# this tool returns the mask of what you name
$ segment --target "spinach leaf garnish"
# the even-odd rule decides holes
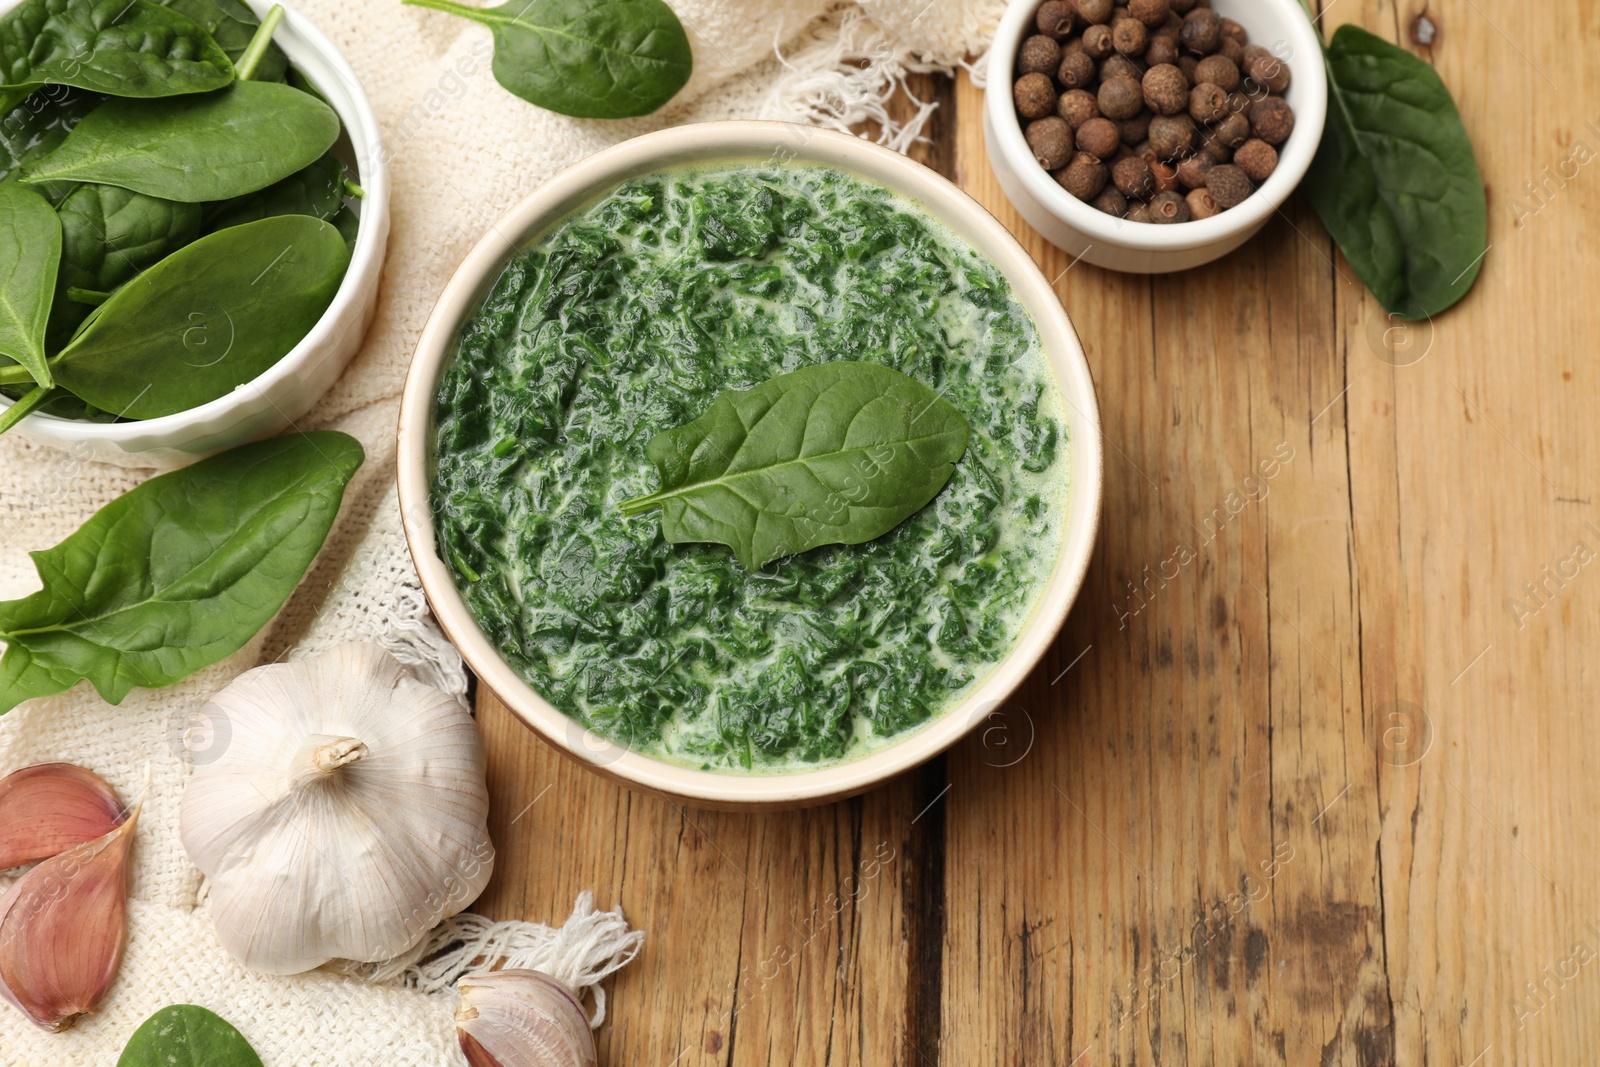
[[[8,646],[0,663],[0,714],[27,699],[56,694],[87,678],[103,698],[116,705],[134,688],[166,686],[237,651],[271,619],[293,591],[319,551],[336,516],[346,485],[365,458],[357,440],[339,432],[318,431],[244,445],[150,480],[110,502],[57,546],[31,553],[44,587],[26,598],[0,603],[0,639]]]
[[[721,392],[703,417],[652,438],[646,453],[661,475],[662,491],[620,504],[625,516],[661,508],[663,533],[669,542],[714,542],[730,546],[745,567],[753,570],[775,559],[829,544],[858,544],[880,537],[926,505],[947,482],[967,446],[970,428],[962,413],[924,384],[881,365],[838,361],[779,375],[749,390]]]
[[[15,184],[0,184],[0,353],[18,362],[36,383],[48,389],[54,382],[46,360],[45,337],[62,249],[62,225],[48,201],[32,190]]]
[[[1461,299],[1475,283],[1487,245],[1487,203],[1482,178],[1457,107],[1436,71],[1421,59],[1354,25],[1343,25],[1325,50],[1330,102],[1325,132],[1305,185],[1313,206],[1355,270],[1385,309],[1406,320],[1436,315]]]
[[[687,82],[693,70],[693,53],[681,22],[663,0],[514,0],[495,8],[470,7],[447,0],[403,0],[407,4],[450,13],[483,24],[492,31],[495,49],[493,71],[501,86],[532,104],[573,117],[613,119],[651,114],[667,103]]]
[[[228,1022],[206,1008],[193,1005],[179,1004],[166,1007],[156,1012],[137,1029],[119,1057],[116,1067],[263,1067],[260,1058],[240,1032]]]

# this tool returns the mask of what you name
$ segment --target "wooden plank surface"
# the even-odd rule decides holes
[[[489,749],[499,867],[479,911],[558,922],[584,888],[649,932],[643,955],[613,982],[603,1064],[1058,1064],[1579,1065],[1600,1063],[1600,891],[1594,878],[1600,781],[1591,656],[1600,645],[1600,512],[1594,505],[1600,321],[1600,166],[1600,10],[1571,1],[1530,7],[1503,0],[1433,0],[1433,47],[1416,46],[1411,28],[1423,5],[1336,0],[1327,21],[1355,21],[1433,61],[1457,97],[1490,189],[1491,249],[1475,293],[1436,322],[1394,331],[1298,197],[1248,246],[1206,269],[1154,279],[1100,272],[1043,243],[1009,209],[984,159],[979,91],[966,80],[922,83],[943,100],[922,157],[973,194],[1025,241],[1055,285],[1083,340],[1098,385],[1108,449],[1104,527],[1086,589],[1054,650],[989,728],[940,759],[862,798],[808,812],[754,817],[697,811],[615,787],[556,756],[484,692],[478,710]]]

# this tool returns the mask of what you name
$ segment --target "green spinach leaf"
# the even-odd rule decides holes
[[[105,99],[99,95],[60,86],[50,86],[33,93],[0,120],[0,184],[20,180],[20,169],[54,151],[81,119]],[[72,182],[38,184],[35,188],[54,203],[58,203],[72,187]]]
[[[1475,283],[1487,245],[1487,204],[1483,183],[1469,140],[1452,97],[1431,65],[1354,25],[1340,26],[1326,52],[1330,101],[1326,129],[1306,182],[1310,199],[1345,256],[1382,305],[1400,318],[1417,319],[1437,314],[1460,300]]]
[[[154,0],[163,6],[186,15],[206,30],[233,62],[237,63],[250,44],[260,21],[249,7],[238,0]],[[276,44],[269,45],[251,80],[280,82],[285,80],[289,67],[287,56]]]
[[[332,222],[344,206],[344,164],[332,155],[325,155],[306,168],[259,192],[206,207],[206,229],[212,231],[279,215],[302,214]]]
[[[57,83],[115,96],[145,98],[206,92],[228,85],[235,76],[229,57],[200,25],[186,16],[145,0],[25,0],[0,20],[0,79],[8,94]]]
[[[240,1032],[220,1016],[202,1007],[182,1004],[168,1006],[155,1013],[136,1030],[117,1061],[117,1067],[262,1067],[262,1061]]]
[[[650,114],[666,104],[687,82],[693,70],[693,54],[681,22],[662,0],[514,0],[496,8],[476,8],[444,0],[404,0],[408,4],[446,12],[481,23],[492,31],[495,50],[492,70],[502,87],[535,105],[575,117],[615,119]]]
[[[713,542],[729,545],[746,568],[755,569],[774,559],[828,544],[860,544],[883,535],[930,502],[947,482],[968,444],[969,424],[955,407],[917,380],[881,365],[840,361],[813,366],[775,377],[747,391],[723,391],[702,418],[652,438],[646,452],[662,477],[662,491],[620,505],[626,516],[661,507],[663,532],[668,542]]]
[[[195,202],[223,200],[260,190],[310,165],[330,148],[340,132],[339,118],[329,105],[288,85],[244,80],[219,93],[159,100],[111,99],[85,117],[54,152],[25,169],[23,181],[74,180],[109,184],[172,200]]]
[[[90,404],[127,418],[146,419],[186,410],[226,394],[266,371],[304,338],[332,301],[348,265],[350,252],[336,227],[305,215],[272,217],[208,235],[182,248],[121,287],[94,311],[87,325],[51,363],[58,383]]]
[[[55,383],[46,360],[45,338],[62,250],[62,227],[48,201],[31,189],[15,184],[0,184],[0,352],[21,364],[38,384],[48,389]]]
[[[88,313],[88,307],[67,297],[69,288],[109,293],[197,238],[201,232],[201,206],[170,201],[107,185],[90,183],[78,186],[57,207],[63,234],[61,266],[49,331],[53,351],[64,345]]]
[[[58,545],[31,553],[44,587],[26,598],[0,603],[0,639],[8,644],[0,665],[0,714],[26,699],[56,694],[87,678],[104,699],[116,705],[134,688],[166,686],[237,651],[278,612],[317,555],[336,516],[345,487],[365,457],[359,442],[343,433],[321,431],[247,444],[150,480],[110,502]]]

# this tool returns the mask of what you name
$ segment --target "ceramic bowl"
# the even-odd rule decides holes
[[[989,55],[983,121],[988,157],[1002,187],[1021,215],[1050,242],[1093,265],[1131,273],[1163,273],[1193,268],[1220,258],[1246,242],[1277,212],[1306,174],[1321,139],[1328,106],[1325,67],[1318,34],[1297,0],[1212,0],[1214,10],[1243,24],[1253,42],[1266,47],[1291,65],[1292,79],[1285,97],[1297,115],[1293,133],[1280,147],[1278,168],[1245,203],[1207,219],[1169,226],[1129,222],[1101,212],[1068,193],[1037,163],[1025,140],[1011,94],[1015,58],[1023,38],[1036,32],[1034,18],[1040,0],[1012,0],[1003,16]]]
[[[448,283],[421,337],[404,390],[399,424],[398,481],[405,531],[421,580],[439,621],[480,679],[545,740],[583,764],[623,783],[699,806],[736,810],[803,806],[860,793],[946,749],[989,717],[1049,649],[1082,583],[1098,528],[1102,473],[1101,434],[1093,382],[1077,338],[1054,292],[1022,246],[982,207],[934,171],[861,139],[778,122],[720,122],[677,127],[627,142],[581,161],[532,194],[489,230]],[[932,213],[998,266],[1035,323],[1064,398],[1069,425],[1071,484],[1064,545],[1030,622],[1011,652],[971,694],[949,712],[862,759],[802,772],[766,775],[711,772],[684,767],[622,748],[594,735],[547,702],[508,665],[478,627],[438,555],[428,493],[434,464],[433,407],[441,374],[456,350],[459,334],[511,257],[562,219],[631,177],[680,164],[745,159],[759,163],[790,159],[827,164],[885,185]]]
[[[188,462],[202,455],[287,430],[325,394],[355,354],[373,318],[389,228],[389,180],[378,124],[364,91],[338,49],[301,13],[289,7],[274,39],[339,114],[346,132],[334,152],[343,156],[366,194],[359,202],[360,223],[350,266],[329,308],[308,335],[271,369],[227,395],[190,410],[149,420],[105,423],[72,420],[41,413],[26,416],[10,431],[42,443],[81,451],[87,446],[93,458],[116,463],[169,466]],[[261,16],[272,6],[271,0],[251,0],[251,7]],[[0,410],[12,401],[0,396]]]

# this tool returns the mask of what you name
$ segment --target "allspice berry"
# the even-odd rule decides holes
[[[1198,58],[1188,54],[1181,54],[1177,65],[1191,85],[1196,83],[1196,77],[1198,70]]]
[[[1164,162],[1151,163],[1152,174],[1157,195],[1176,190],[1179,186],[1175,169],[1172,165]]]
[[[1115,51],[1125,56],[1142,55],[1148,46],[1149,32],[1146,26],[1137,19],[1129,17],[1116,20],[1112,30],[1113,47]]]
[[[1210,8],[1197,7],[1186,15],[1181,33],[1181,43],[1185,50],[1197,56],[1210,55],[1218,50],[1223,35],[1221,18]]]
[[[1097,74],[1095,61],[1083,51],[1065,53],[1057,67],[1057,78],[1066,89],[1085,89],[1096,80]]]
[[[1137,82],[1142,78],[1144,70],[1140,67],[1130,58],[1119,53],[1115,53],[1102,61],[1099,66],[1099,77],[1102,82],[1118,77],[1129,77]]]
[[[1076,132],[1076,143],[1079,150],[1103,160],[1113,155],[1121,143],[1120,133],[1114,123],[1103,117],[1092,119],[1082,125]]]
[[[1213,128],[1211,136],[1214,141],[1230,150],[1236,149],[1249,139],[1251,134],[1250,122],[1245,114],[1232,110],[1232,101],[1230,100],[1230,113]]]
[[[1129,14],[1151,30],[1157,29],[1165,23],[1172,12],[1168,0],[1129,0],[1128,4]]]
[[[1050,114],[1055,110],[1057,99],[1054,82],[1046,75],[1039,73],[1028,73],[1018,79],[1014,86],[1014,99],[1017,112],[1022,118],[1030,120],[1042,118]]]
[[[1202,83],[1195,86],[1190,92],[1188,113],[1198,123],[1207,124],[1220,121],[1228,115],[1228,94],[1219,86],[1209,83]]]
[[[1129,222],[1147,223],[1152,222],[1147,204],[1135,201],[1130,204],[1125,217]]]
[[[1150,203],[1150,222],[1160,224],[1171,224],[1191,221],[1191,213],[1185,198],[1174,190],[1157,195]]]
[[[1175,64],[1179,55],[1179,45],[1177,41],[1167,36],[1157,35],[1152,37],[1144,56],[1144,62],[1147,67],[1152,67],[1164,64]]]
[[[1250,44],[1249,35],[1241,23],[1229,17],[1222,17],[1221,22],[1221,28],[1224,36],[1234,40],[1242,46]]]
[[[1170,116],[1157,116],[1152,120],[1149,135],[1150,143],[1162,160],[1170,160],[1182,158],[1192,152],[1195,136],[1193,121],[1185,114]]]
[[[1113,6],[1112,0],[1073,0],[1076,9],[1083,22],[1091,24],[1102,24],[1107,22],[1111,17]]]
[[[1035,23],[1039,33],[1059,41],[1070,35],[1075,26],[1075,11],[1069,0],[1045,0],[1036,14]]]
[[[1149,126],[1153,116],[1146,110],[1142,109],[1135,117],[1117,123],[1119,133],[1124,144],[1130,146],[1137,146],[1148,140],[1148,134]]]
[[[1062,94],[1058,102],[1057,114],[1075,129],[1079,128],[1093,118],[1100,117],[1096,96],[1084,89],[1072,89]],[[1248,120],[1243,120],[1245,124],[1245,136],[1248,137]]]
[[[1196,6],[1196,0],[1169,0],[1169,6],[1174,14],[1181,17],[1185,15]]]
[[[1095,60],[1103,59],[1115,52],[1111,28],[1102,24],[1096,24],[1087,28],[1082,35],[1085,53]]]
[[[1247,73],[1252,80],[1266,87],[1271,93],[1280,94],[1286,91],[1290,84],[1291,76],[1288,64],[1274,56],[1268,55],[1263,57],[1256,57],[1250,64]]]
[[[1259,60],[1269,60],[1274,58],[1269,50],[1261,45],[1251,44],[1243,46],[1243,53],[1240,71],[1247,74],[1251,66]]]
[[[1187,108],[1189,101],[1189,83],[1179,68],[1168,63],[1152,68],[1145,73],[1142,80],[1142,93],[1144,102],[1156,115],[1166,116],[1178,114]]]
[[[1207,135],[1202,142],[1200,151],[1212,160],[1213,164],[1231,162],[1234,153],[1233,149],[1227,147],[1218,142],[1214,135]]]
[[[1244,46],[1232,37],[1223,35],[1219,49],[1216,54],[1227,58],[1237,66],[1242,63]]]
[[[1101,114],[1108,119],[1120,121],[1133,118],[1143,110],[1144,100],[1140,82],[1128,77],[1117,76],[1103,82],[1098,90],[1097,101]]]
[[[1197,84],[1213,84],[1227,93],[1231,93],[1238,87],[1241,80],[1240,68],[1231,60],[1220,53],[1202,59],[1197,63],[1195,80]]]
[[[1254,191],[1254,187],[1247,174],[1236,165],[1225,164],[1213,167],[1207,177],[1206,187],[1219,207],[1225,210],[1233,208],[1244,202]]]
[[[1112,171],[1111,180],[1118,190],[1127,197],[1146,201],[1155,194],[1155,178],[1149,162],[1136,155],[1117,162]]]
[[[1120,218],[1124,216],[1128,209],[1128,201],[1117,189],[1108,185],[1090,202],[1091,206],[1109,215]]]
[[[1192,189],[1205,187],[1208,173],[1216,163],[1203,153],[1198,153],[1180,162],[1176,169],[1179,183],[1183,188]]]
[[[1289,104],[1280,97],[1269,97],[1252,104],[1249,116],[1252,129],[1257,137],[1273,147],[1282,143],[1292,134],[1295,122],[1295,115]]]
[[[1196,188],[1189,192],[1185,199],[1193,221],[1212,217],[1221,213],[1222,209],[1216,202],[1209,190],[1204,188]]]
[[[1059,69],[1062,59],[1062,50],[1060,44],[1051,37],[1041,34],[1028,37],[1022,43],[1019,50],[1017,65],[1017,74],[1039,73],[1053,76]]]
[[[1057,170],[1067,165],[1073,154],[1074,133],[1072,127],[1059,116],[1049,116],[1029,123],[1024,131],[1026,141],[1039,164],[1046,170]]]
[[[1075,197],[1086,202],[1094,199],[1105,186],[1107,179],[1107,169],[1100,160],[1089,154],[1079,152],[1067,167],[1057,172],[1055,176],[1059,184]]]
[[[1278,162],[1278,154],[1275,148],[1261,139],[1250,139],[1240,146],[1234,155],[1233,162],[1250,178],[1257,183],[1265,181],[1274,172]]]

